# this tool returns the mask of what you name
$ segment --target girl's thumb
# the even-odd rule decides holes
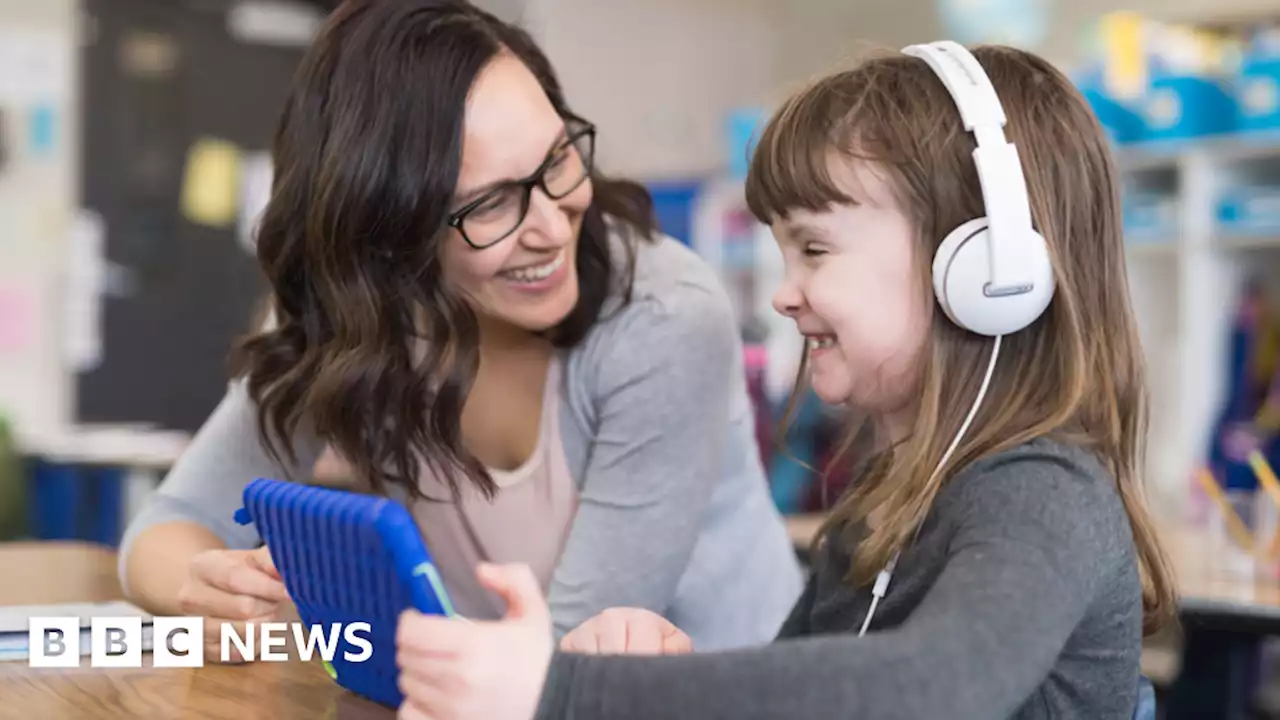
[[[481,564],[477,570],[478,580],[484,587],[498,595],[507,605],[507,619],[526,619],[532,617],[544,620],[549,613],[540,585],[529,567],[522,564],[503,565]]]

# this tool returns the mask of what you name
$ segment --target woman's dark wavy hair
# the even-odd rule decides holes
[[[459,0],[349,0],[334,12],[301,63],[283,111],[274,141],[275,182],[257,237],[257,256],[271,289],[274,323],[238,341],[231,355],[232,373],[243,377],[258,409],[259,437],[270,454],[296,461],[292,438],[303,427],[331,445],[378,494],[397,484],[421,498],[418,480],[422,463],[457,496],[463,475],[489,497],[497,489],[482,464],[463,447],[459,416],[476,374],[479,358],[477,321],[467,303],[442,280],[440,244],[460,168],[465,102],[478,73],[500,53],[510,53],[531,70],[562,117],[571,113],[549,61],[526,32]],[[559,347],[572,346],[584,337],[615,293],[627,302],[634,270],[634,244],[620,243],[626,256],[616,263],[609,244],[605,216],[617,219],[630,237],[652,238],[655,224],[651,197],[642,186],[593,174],[594,200],[584,216],[576,258],[581,295],[575,309],[547,335]]]

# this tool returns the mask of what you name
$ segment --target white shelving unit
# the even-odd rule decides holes
[[[1116,153],[1127,186],[1172,191],[1178,205],[1177,222],[1164,241],[1143,240],[1130,245],[1127,262],[1133,300],[1149,365],[1152,416],[1148,448],[1150,496],[1157,512],[1182,515],[1188,508],[1193,472],[1203,464],[1228,382],[1229,336],[1243,282],[1251,274],[1280,289],[1280,230],[1275,235],[1229,236],[1217,226],[1217,206],[1223,191],[1245,177],[1280,172],[1280,139],[1229,138],[1200,141],[1183,148],[1121,148]]]

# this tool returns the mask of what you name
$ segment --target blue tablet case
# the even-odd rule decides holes
[[[359,654],[363,649],[339,637],[332,664],[325,663],[330,674],[342,687],[384,705],[397,708],[403,700],[397,685],[395,634],[399,615],[410,606],[426,614],[454,615],[447,594],[414,520],[405,507],[390,499],[267,479],[256,479],[243,492],[244,507],[234,515],[240,525],[254,524],[265,543],[306,627],[321,625],[327,638],[331,624],[370,623],[371,657],[361,662],[350,662],[343,656],[347,650]]]

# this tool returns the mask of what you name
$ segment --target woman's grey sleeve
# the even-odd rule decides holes
[[[613,326],[608,356],[597,359],[593,390],[599,415],[597,433],[585,476],[577,514],[549,591],[549,603],[558,637],[609,607],[642,607],[660,614],[670,606],[696,543],[714,491],[721,479],[735,397],[733,364],[742,362],[732,310],[720,296],[696,288],[668,299],[633,304],[628,319]]]
[[[253,527],[237,525],[232,515],[241,507],[243,489],[253,480],[260,477],[300,481],[307,480],[324,445],[307,434],[293,440],[297,462],[282,466],[261,445],[258,434],[257,409],[241,380],[229,385],[227,393],[140,512],[128,525],[119,552],[122,583],[126,559],[136,539],[144,530],[163,523],[188,522],[205,526],[232,549],[250,549],[261,543]]]

